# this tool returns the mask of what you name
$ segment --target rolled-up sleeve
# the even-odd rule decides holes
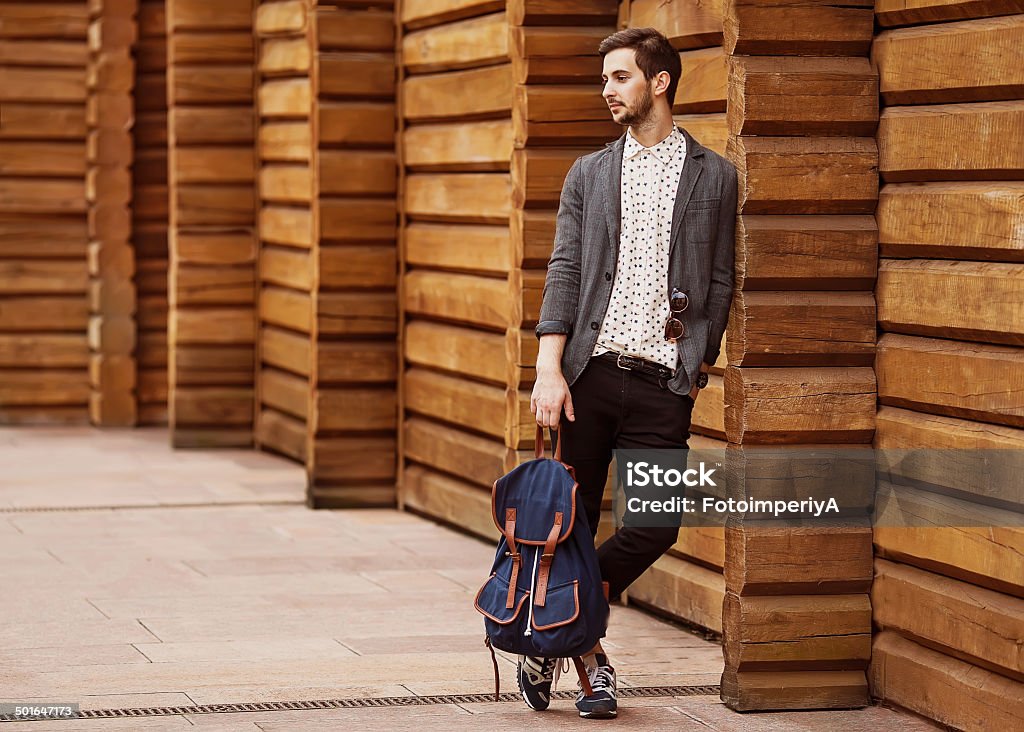
[[[583,196],[582,189],[581,159],[577,159],[570,169],[563,184],[557,216],[555,238],[552,254],[548,263],[538,324],[535,329],[537,337],[551,333],[571,333],[574,325],[580,288],[581,265]]]

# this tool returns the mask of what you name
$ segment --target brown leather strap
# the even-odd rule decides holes
[[[551,565],[556,545],[562,528],[563,516],[562,512],[556,512],[553,524],[544,545],[544,551],[540,560],[534,599],[535,606],[544,606],[546,601],[546,592],[549,579]]]
[[[536,429],[535,442],[535,458],[543,458],[545,454],[544,445],[544,439],[543,428],[538,424]],[[562,446],[562,441],[559,433],[555,446],[554,459],[561,462]],[[555,431],[558,432],[557,428]]]
[[[507,508],[506,512],[504,532],[507,544],[509,548],[509,553],[512,558],[512,566],[506,603],[506,608],[509,609],[513,608],[515,603],[515,595],[521,558],[520,553],[516,550],[515,534],[516,512],[516,508]]]
[[[493,647],[491,644],[489,636],[485,636],[485,644],[490,652],[493,668],[495,683],[495,702],[500,701],[499,695],[500,687],[500,680],[499,671]]]
[[[589,679],[589,676],[581,657],[576,656],[572,659],[574,663],[581,685],[584,696],[591,696],[593,692]]]

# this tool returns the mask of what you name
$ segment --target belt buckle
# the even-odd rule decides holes
[[[633,370],[633,367],[627,365],[623,365],[623,358],[632,358],[623,353],[619,353],[616,360],[616,365],[620,368],[626,370]]]

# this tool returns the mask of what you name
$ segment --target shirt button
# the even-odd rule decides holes
[[[592,330],[597,330],[599,327],[599,323],[595,321],[592,321],[590,325]]]
[[[606,281],[610,281],[612,278],[612,276],[610,272],[607,272],[606,271],[605,276]]]

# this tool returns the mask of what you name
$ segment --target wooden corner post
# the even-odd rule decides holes
[[[724,13],[725,51],[729,58],[727,155],[738,169],[739,197],[736,243],[736,292],[730,317],[725,384],[725,433],[739,461],[735,494],[766,497],[755,481],[769,477],[799,499],[814,482],[794,473],[782,479],[754,471],[746,460],[754,446],[870,447],[876,412],[874,281],[877,267],[877,231],[874,218],[878,187],[878,152],[873,134],[878,120],[878,81],[868,59],[873,30],[872,2],[860,0],[842,5],[812,0],[784,4],[762,0],[728,0]],[[869,524],[789,526],[736,514],[729,517],[726,530],[724,625],[725,665],[720,694],[729,707],[738,711],[859,707],[868,704],[867,668],[871,641],[872,530]],[[875,474],[860,476],[870,497]],[[819,498],[828,493],[829,484],[818,480]]]
[[[87,89],[87,163],[86,196],[88,202],[89,342],[90,422],[100,427],[131,427],[137,420],[135,351],[136,343],[136,321],[135,260],[132,244],[132,219],[131,215],[134,105],[132,95],[135,77],[132,49],[137,33],[136,22],[137,4],[135,0],[89,0]]]

